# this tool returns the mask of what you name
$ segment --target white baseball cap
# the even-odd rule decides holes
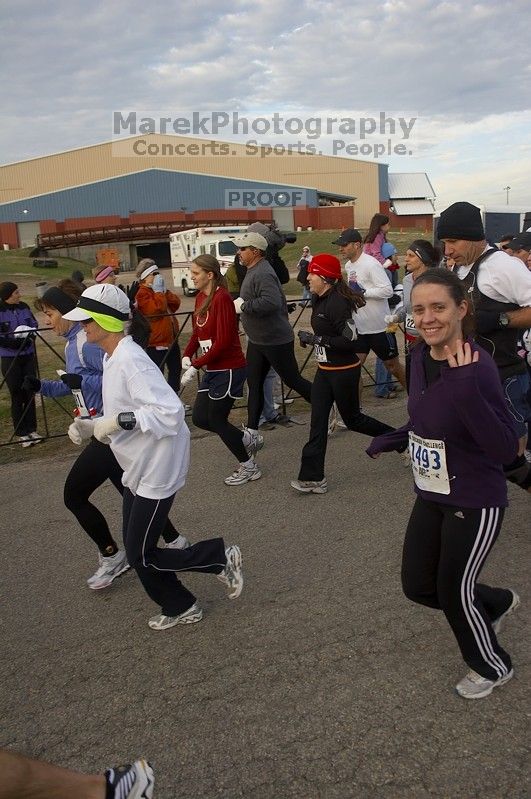
[[[96,284],[84,290],[77,303],[77,307],[62,316],[69,321],[82,321],[93,317],[93,313],[110,316],[122,321],[128,320],[130,315],[130,304],[129,299],[125,293],[115,285],[107,284]]]
[[[237,237],[235,237],[234,242],[237,248],[252,247],[265,252],[268,246],[267,241],[261,234],[254,232],[247,232]]]

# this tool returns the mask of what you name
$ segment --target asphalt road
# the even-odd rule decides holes
[[[176,524],[191,540],[220,535],[243,548],[246,586],[239,600],[229,602],[220,583],[204,574],[184,577],[206,610],[203,623],[156,633],[146,623],[156,610],[131,572],[105,591],[91,592],[84,582],[97,566],[94,548],[62,504],[62,485],[75,453],[66,441],[64,457],[1,466],[2,516],[1,712],[4,746],[75,769],[95,771],[145,754],[155,766],[157,799],[292,799],[472,797],[522,799],[529,796],[529,656],[528,631],[529,497],[513,487],[504,529],[483,576],[489,582],[518,589],[523,607],[507,620],[501,639],[514,658],[516,678],[484,700],[466,703],[452,689],[466,671],[450,631],[440,613],[413,605],[402,596],[399,583],[400,545],[413,498],[410,475],[397,454],[371,460],[363,452],[367,439],[344,431],[331,437],[327,462],[328,495],[299,496],[289,488],[308,429],[308,425],[269,431],[260,458],[264,478],[243,487],[226,487],[221,479],[233,469],[230,457],[216,436],[194,437],[188,485],[179,493],[171,515]],[[107,484],[98,492],[97,502],[118,532],[121,515],[117,492]],[[365,402],[373,414],[396,424],[404,417],[403,400]]]

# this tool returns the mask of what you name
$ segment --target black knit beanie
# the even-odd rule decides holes
[[[14,293],[18,287],[15,283],[7,281],[0,283],[0,300],[5,301]]]
[[[441,213],[438,225],[437,234],[439,240],[446,239],[459,239],[471,241],[480,241],[485,239],[485,233],[481,217],[481,213],[479,208],[467,202],[458,202],[453,204]]]
[[[77,301],[57,287],[51,287],[46,290],[41,299],[42,305],[56,309],[63,315],[69,312],[75,308],[77,304]]]

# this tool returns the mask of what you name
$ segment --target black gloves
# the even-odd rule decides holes
[[[388,298],[388,303],[390,308],[394,308],[395,307],[402,301],[402,297],[398,294],[393,294],[391,298]]]
[[[293,312],[296,309],[297,305],[294,301],[293,303],[288,303],[287,305],[287,309],[289,314]]]
[[[81,389],[82,381],[82,376],[76,373],[67,373],[61,376],[62,382],[71,390],[76,390]]]
[[[26,375],[23,380],[21,387],[23,390],[35,393],[40,391],[41,385],[41,381],[36,377],[30,375]]]
[[[320,345],[322,340],[322,336],[317,336],[312,333],[308,331],[300,330],[298,333],[299,340],[302,347],[306,347],[308,345]]]

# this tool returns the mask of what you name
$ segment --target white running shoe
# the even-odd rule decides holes
[[[514,671],[512,668],[507,674],[496,680],[490,680],[481,676],[472,670],[456,685],[456,690],[459,695],[466,699],[479,699],[487,696],[492,692],[494,688],[502,685],[509,681],[514,675]]]
[[[322,494],[327,493],[328,488],[326,478],[320,481],[313,481],[295,480],[291,481],[291,487],[301,493],[311,493]]]
[[[203,616],[203,612],[200,606],[195,602],[191,607],[182,613],[174,617],[159,614],[149,619],[148,624],[150,628],[157,631],[161,631],[170,628],[179,624],[193,624],[201,621]]]
[[[145,759],[141,758],[133,763],[119,766],[107,769],[105,773],[106,782],[113,790],[114,799],[152,799],[153,795],[154,779],[154,775],[152,767]]]
[[[240,464],[239,468],[230,476],[224,479],[225,485],[239,485],[259,479],[261,476],[261,472],[257,464],[253,462],[252,466],[245,466],[244,464]]]
[[[179,534],[177,538],[170,542],[164,542],[164,548],[179,549],[184,549],[189,547],[190,543],[186,537],[180,534]]]
[[[22,447],[25,448],[33,446],[35,442],[31,439],[29,435],[26,435],[18,437],[18,440]]]
[[[99,553],[99,558],[100,566],[93,576],[88,579],[87,583],[90,588],[94,590],[98,590],[108,587],[113,581],[118,576],[130,568],[125,552],[123,550],[119,550],[114,556],[104,557]]]
[[[243,444],[250,458],[255,456],[258,450],[262,449],[264,445],[264,438],[260,433],[251,432],[245,425],[243,428]]]
[[[35,431],[28,433],[28,438],[32,440],[34,444],[41,442],[44,438]]]
[[[228,589],[228,595],[230,599],[238,598],[242,591],[243,585],[242,562],[242,555],[239,547],[235,545],[231,545],[225,551],[227,562],[223,571],[219,574],[215,575],[217,579],[224,583]]]
[[[520,599],[517,593],[511,590],[512,595],[512,599],[511,603],[505,612],[501,614],[498,618],[492,621],[491,624],[493,631],[497,636],[501,630],[503,620],[515,610],[519,607],[520,603]]]

